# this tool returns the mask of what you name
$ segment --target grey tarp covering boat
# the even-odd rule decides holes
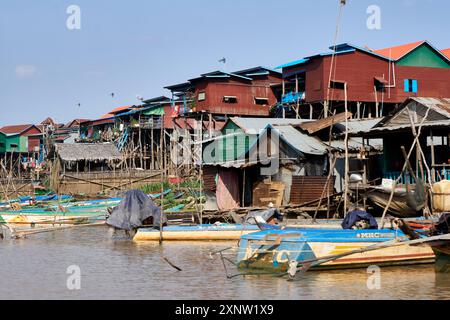
[[[118,206],[114,208],[111,214],[107,219],[106,223],[109,225],[122,230],[131,231],[142,226],[144,221],[150,218],[152,218],[153,227],[159,228],[162,221],[162,225],[167,224],[167,218],[165,214],[161,213],[161,209],[144,193],[138,190],[131,190],[126,193],[123,199]]]
[[[408,185],[396,188],[393,198],[388,209],[392,215],[403,218],[415,217],[422,216],[421,211],[426,205],[426,190],[423,183],[419,183],[414,186],[408,186]],[[390,188],[378,187],[371,187],[366,196],[376,205],[383,209],[388,205],[392,190]]]

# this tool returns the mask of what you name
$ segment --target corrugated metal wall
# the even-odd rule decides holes
[[[322,195],[324,189],[327,183],[327,176],[293,176],[291,190],[291,196],[290,200],[291,204],[301,204],[315,200],[320,199]],[[328,185],[328,189],[329,195],[334,194],[334,176]],[[325,191],[325,196],[327,196],[327,191]]]

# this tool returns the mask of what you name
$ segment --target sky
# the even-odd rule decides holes
[[[165,86],[181,83],[200,74],[221,69],[229,72],[256,66],[274,67],[310,55],[326,51],[333,45],[338,14],[339,0],[114,0],[1,0],[0,5],[0,126],[15,124],[38,123],[50,116],[60,123],[66,123],[76,118],[96,119],[117,106],[139,104],[138,96],[148,99],[162,95],[170,96]],[[450,39],[446,31],[449,27],[450,0],[348,0],[344,10],[338,39],[339,43],[347,42],[376,49],[427,39],[438,49],[450,48]],[[371,14],[366,11],[371,4],[380,7],[380,29],[369,29],[366,24]],[[80,7],[80,20],[73,20],[72,12],[66,13],[71,4]],[[80,29],[68,29],[68,21],[80,21]],[[217,62],[224,57],[228,60],[225,64]]]

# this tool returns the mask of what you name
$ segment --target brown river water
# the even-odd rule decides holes
[[[236,243],[165,243],[161,246],[153,243],[137,243],[119,238],[112,239],[106,227],[63,230],[50,233],[33,235],[21,240],[0,240],[0,299],[164,299],[204,299],[208,300],[257,299],[287,299],[291,300],[332,299],[450,299],[450,274],[436,274],[433,265],[387,268],[381,269],[380,289],[368,290],[367,281],[370,276],[365,269],[338,271],[309,272],[299,281],[289,283],[286,279],[267,276],[250,276],[227,279],[221,260],[210,256],[210,252],[234,245]],[[80,273],[79,290],[69,290],[67,283],[71,275],[67,273],[69,266],[78,265]],[[164,261],[162,257],[167,257],[172,263],[182,269],[180,273]],[[228,272],[237,273],[236,269],[230,267]],[[227,256],[233,259],[233,252]]]

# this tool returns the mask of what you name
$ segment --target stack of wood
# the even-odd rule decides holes
[[[261,182],[257,183],[253,190],[253,207],[267,207],[271,204],[276,207],[280,207],[283,205],[283,201],[285,189],[285,184],[282,182]]]

